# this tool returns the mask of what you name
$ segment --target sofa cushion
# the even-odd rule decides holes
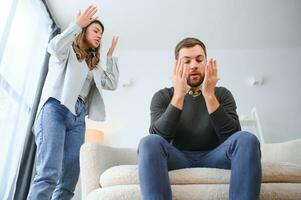
[[[224,184],[229,183],[230,177],[230,170],[211,168],[186,168],[184,169],[173,170],[169,172],[170,181],[172,185],[189,184]],[[296,183],[301,183],[301,166],[289,163],[280,163],[262,162],[262,182],[267,183],[277,183],[281,182]],[[108,169],[100,176],[100,186],[105,187],[120,185],[131,185],[139,183],[138,174],[138,165],[121,165],[119,166],[115,166]]]
[[[229,200],[229,184],[189,184],[187,185],[171,185],[173,200]],[[86,199],[89,200],[140,200],[142,199],[140,190],[139,185],[117,185],[112,187],[99,188],[91,192]],[[261,188],[260,196],[260,200],[301,200],[301,183],[262,183]]]

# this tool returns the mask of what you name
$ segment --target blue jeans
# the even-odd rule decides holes
[[[36,120],[34,127],[35,141],[37,146],[36,157],[36,174],[32,183],[28,197],[31,200],[37,200],[62,199],[66,200],[71,198],[74,194],[75,187],[79,176],[79,156],[80,146],[84,143],[85,121],[85,104],[78,99],[75,106],[76,112],[76,116],[69,111],[64,105],[61,105],[59,101],[53,98],[49,98],[42,108]]]
[[[254,200],[259,199],[260,188],[261,184],[261,157],[260,144],[257,137],[250,133],[241,131],[232,135],[224,142],[213,150],[207,151],[183,151],[179,150],[166,141],[164,138],[158,135],[149,135],[141,139],[138,149],[139,177],[141,191],[144,200],[171,200],[172,198],[171,190],[168,173],[169,170],[196,167],[205,167],[212,168],[231,169],[230,187],[229,194],[229,199],[234,200]]]

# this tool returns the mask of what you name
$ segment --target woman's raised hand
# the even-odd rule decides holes
[[[107,53],[107,57],[112,57],[113,53],[118,42],[119,37],[118,36],[114,36],[112,40],[111,45]]]
[[[90,24],[91,21],[93,21],[93,17],[97,11],[97,7],[95,5],[91,5],[87,8],[86,8],[84,12],[78,11],[78,12],[75,17],[75,22],[82,28],[83,28]]]

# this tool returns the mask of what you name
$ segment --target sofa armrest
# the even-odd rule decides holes
[[[278,143],[264,144],[263,144],[261,148],[262,154],[262,161],[275,162],[287,162],[296,164],[301,165],[301,150],[300,152],[301,146],[301,139],[296,139],[290,141]]]
[[[85,199],[90,192],[96,189],[101,187],[99,183],[99,179],[101,174],[107,169],[114,166],[126,164],[127,165],[137,164],[137,154],[135,149],[123,148],[115,148],[99,144],[86,143],[82,145],[80,152],[80,171],[81,181],[82,195],[82,199]]]

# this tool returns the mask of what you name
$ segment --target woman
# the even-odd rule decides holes
[[[85,114],[93,120],[102,121],[105,119],[105,109],[102,94],[102,89],[112,90],[116,89],[119,75],[117,63],[117,59],[111,57],[118,41],[118,37],[113,37],[112,43],[107,55],[107,71],[103,70],[100,64],[100,55],[99,51],[104,27],[100,21],[92,18],[97,11],[96,6],[90,6],[82,13],[78,13],[75,18],[75,22],[70,24],[68,28],[51,40],[48,47],[48,51],[51,55],[49,63],[49,70],[43,90],[38,116],[35,122],[34,131],[37,148],[36,173],[27,199],[49,200],[52,196],[52,199],[71,199],[79,176],[79,150],[84,141],[85,123]]]

